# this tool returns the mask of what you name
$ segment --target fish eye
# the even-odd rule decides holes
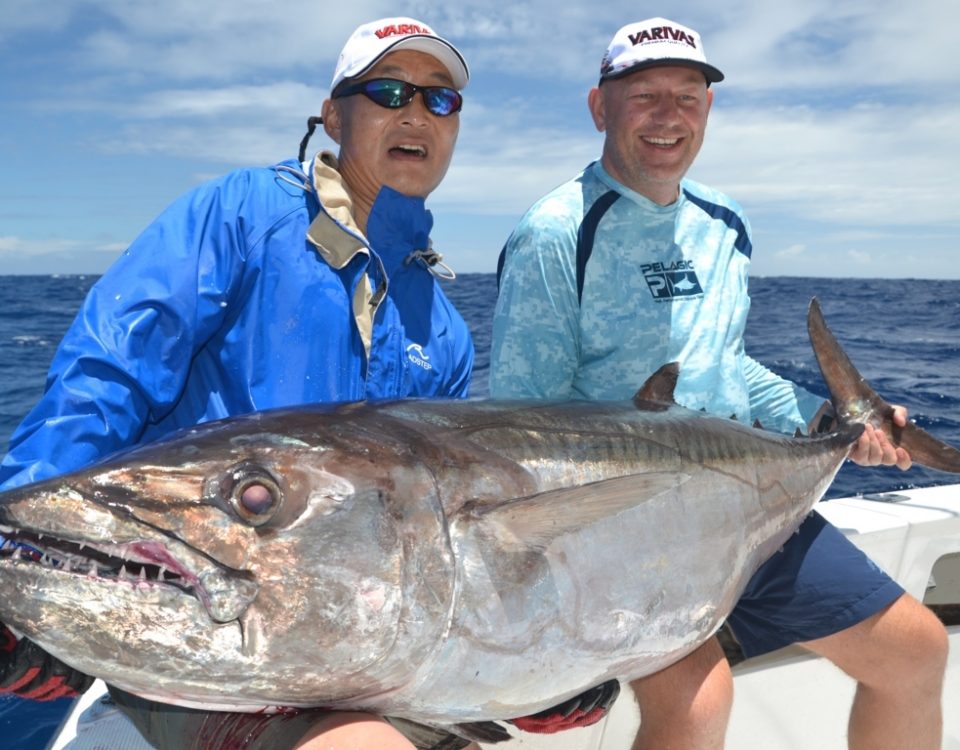
[[[225,493],[234,512],[244,521],[252,526],[260,526],[272,519],[281,504],[283,494],[277,481],[264,469],[247,465],[239,465],[229,474],[224,484]]]

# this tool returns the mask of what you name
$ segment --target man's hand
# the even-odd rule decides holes
[[[48,701],[63,697],[75,697],[87,689],[93,681],[93,678],[78,672],[52,656],[31,641],[25,638],[18,639],[10,629],[0,622],[0,694],[11,694],[37,701]]]
[[[550,734],[578,727],[584,727],[594,724],[602,718],[616,699],[620,691],[620,683],[616,680],[610,680],[554,707],[530,716],[513,719],[509,721],[523,731],[544,734]]]
[[[893,444],[884,432],[868,424],[863,433],[851,450],[849,457],[854,463],[863,466],[896,466],[902,470],[908,470],[912,464],[912,459],[906,450]],[[908,414],[906,407],[894,406],[893,422],[896,427],[905,427]]]

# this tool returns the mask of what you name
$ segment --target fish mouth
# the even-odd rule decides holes
[[[106,585],[126,585],[141,591],[165,591],[172,594],[191,597],[200,602],[215,622],[224,623],[237,619],[247,608],[256,596],[259,586],[236,571],[223,570],[219,565],[209,564],[199,571],[180,562],[164,543],[152,539],[121,543],[88,542],[67,540],[47,533],[36,532],[0,525],[0,534],[5,538],[0,545],[0,564],[19,566],[38,566],[45,573],[74,576]]]
[[[0,526],[0,533],[6,538],[0,546],[0,559],[11,559],[17,564],[34,564],[64,573],[109,581],[127,581],[148,586],[172,586],[186,593],[192,593],[191,575],[167,554],[157,554],[153,548],[160,546],[156,542],[110,545],[68,541],[47,535]]]

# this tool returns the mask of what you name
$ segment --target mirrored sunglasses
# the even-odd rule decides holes
[[[401,80],[386,78],[379,78],[359,82],[343,87],[336,91],[333,98],[340,98],[357,94],[362,94],[380,106],[392,109],[400,108],[410,103],[417,92],[421,93],[425,105],[428,111],[437,116],[444,117],[460,111],[462,104],[462,95],[454,89],[442,86],[418,86]]]

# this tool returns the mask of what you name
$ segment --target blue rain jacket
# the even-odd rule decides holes
[[[115,451],[156,439],[180,427],[251,411],[305,403],[405,397],[466,397],[474,353],[468,328],[423,262],[410,258],[411,251],[428,249],[432,218],[423,201],[383,188],[370,212],[366,237],[353,227],[347,208],[321,206],[321,177],[344,195],[332,157],[318,155],[306,176],[294,160],[269,168],[240,169],[184,195],[155,220],[92,288],[54,356],[42,398],[11,437],[9,452],[0,466],[2,487],[17,486],[83,467]]]

